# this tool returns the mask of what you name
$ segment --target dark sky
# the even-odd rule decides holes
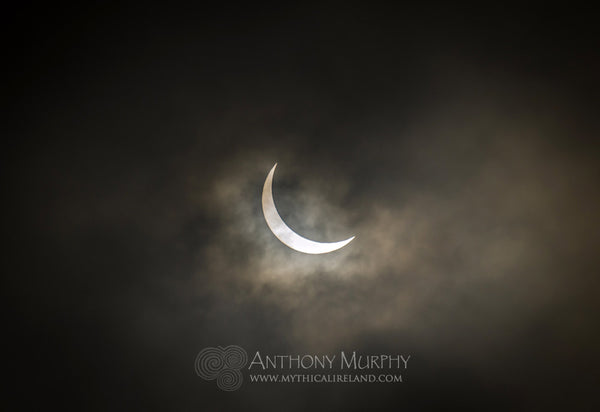
[[[56,405],[65,410],[274,410],[591,410],[597,408],[600,335],[598,324],[600,217],[599,109],[600,35],[595,15],[585,8],[498,4],[493,6],[348,4],[309,6],[138,6],[109,5],[62,7],[30,3],[6,6],[2,17],[6,70],[3,92],[7,102],[2,161],[4,250],[5,352],[9,385],[5,402],[36,410]],[[349,351],[410,354],[412,363],[401,385],[247,385],[230,394],[194,375],[194,357],[204,347],[234,344],[253,352],[310,354]],[[260,207],[262,183],[276,161],[274,193],[281,216],[300,234],[323,242],[358,237],[342,250],[326,255],[302,255],[284,246],[268,231]]]

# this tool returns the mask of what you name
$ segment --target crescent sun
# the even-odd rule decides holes
[[[322,254],[331,252],[340,249],[352,241],[356,237],[354,236],[342,241],[326,243],[318,242],[307,239],[299,235],[286,225],[280,216],[275,206],[272,191],[272,182],[277,162],[270,171],[264,183],[262,195],[262,206],[264,217],[269,228],[272,232],[282,243],[295,250],[303,253],[312,254]]]

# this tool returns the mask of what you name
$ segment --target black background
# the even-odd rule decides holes
[[[591,410],[599,406],[595,393],[598,383],[598,171],[598,22],[592,10],[567,4],[558,6],[497,3],[483,7],[453,4],[385,5],[346,3],[313,6],[213,5],[178,6],[174,4],[129,6],[113,4],[66,6],[30,3],[3,6],[6,103],[2,158],[4,202],[4,282],[7,398],[18,409],[43,409],[55,404],[66,410],[469,410]],[[246,240],[224,246],[215,235],[229,224],[228,210],[216,212],[209,195],[196,202],[190,192],[209,192],[223,176],[248,173],[253,188],[259,191],[269,166],[282,159],[297,172],[281,176],[281,213],[300,228],[302,219],[289,212],[292,202],[283,195],[296,191],[303,174],[353,182],[340,201],[346,208],[376,214],[368,199],[379,198],[390,207],[402,204],[410,193],[453,194],[482,169],[503,137],[493,134],[506,123],[514,122],[511,148],[525,160],[513,183],[532,177],[553,194],[532,209],[553,217],[547,225],[528,227],[529,215],[520,216],[539,255],[518,261],[519,278],[447,286],[438,296],[455,295],[462,286],[494,297],[435,304],[420,315],[442,319],[419,337],[412,328],[392,327],[364,330],[363,326],[338,325],[341,331],[357,329],[344,348],[411,354],[414,364],[402,386],[246,386],[236,393],[225,393],[193,374],[193,359],[202,347],[232,344],[274,353],[299,350],[289,332],[294,311],[267,297],[273,290],[260,288],[249,297],[242,290],[253,282],[208,263],[211,244],[228,252],[231,267],[245,267],[257,250]],[[465,268],[442,230],[439,236],[440,261],[449,272]],[[475,217],[479,229],[494,221],[494,209]],[[362,311],[368,311],[370,289],[357,281],[353,290],[365,293]],[[499,170],[509,167],[500,156],[493,165]],[[307,236],[319,233],[319,226],[303,228]],[[394,268],[377,278],[390,283]],[[259,164],[245,173],[243,159]],[[478,342],[476,354],[461,342]],[[432,123],[432,129],[420,134],[419,125]],[[544,292],[543,306],[532,303]],[[447,132],[435,122],[456,127]],[[555,288],[540,292],[550,282]]]

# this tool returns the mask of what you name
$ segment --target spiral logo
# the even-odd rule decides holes
[[[219,388],[225,391],[234,391],[240,388],[243,381],[243,377],[240,371],[246,364],[248,359],[246,351],[243,348],[233,345],[225,347],[217,347],[219,348],[208,347],[202,350],[197,356],[195,362],[195,370],[197,375],[206,380],[216,380]]]
[[[217,380],[217,386],[221,389],[225,391],[234,391],[240,388],[243,381],[242,373],[238,370],[230,369],[225,369],[218,375]]]
[[[238,346],[232,345],[224,348],[224,360],[227,367],[233,369],[240,369],[244,367],[247,362],[247,354],[245,350]]]
[[[198,355],[196,359],[195,366],[196,371],[199,376],[206,380],[214,380],[225,366],[224,353],[221,348],[213,348],[209,347],[202,350]]]

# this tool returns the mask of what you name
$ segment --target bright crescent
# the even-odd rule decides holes
[[[280,216],[275,206],[272,191],[272,182],[277,162],[270,171],[264,183],[262,195],[262,207],[264,216],[267,224],[273,233],[282,243],[295,250],[303,253],[312,254],[322,254],[331,252],[340,249],[352,241],[356,237],[354,236],[342,241],[327,243],[318,242],[307,239],[299,235],[286,225]]]

